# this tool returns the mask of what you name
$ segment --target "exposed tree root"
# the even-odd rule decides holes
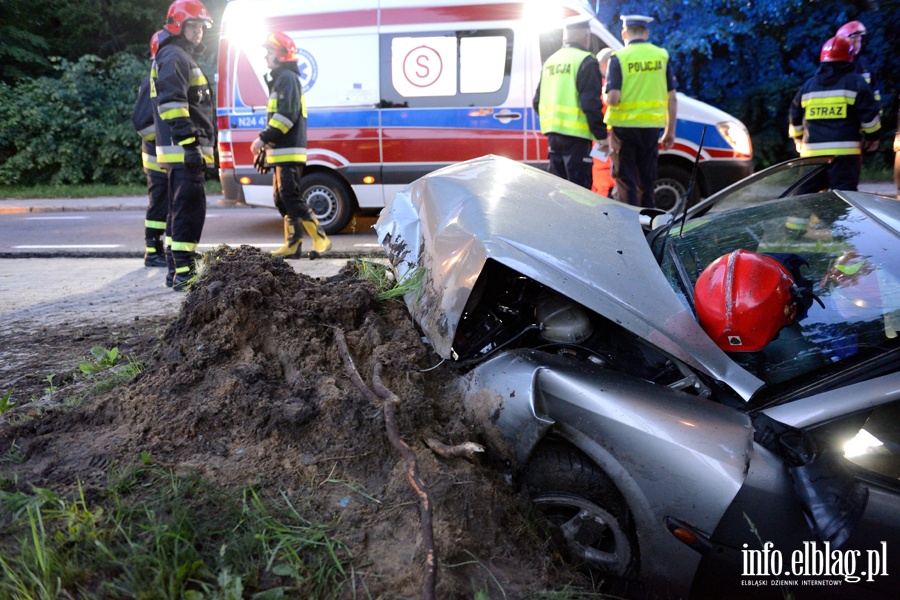
[[[390,442],[402,455],[406,464],[408,481],[417,495],[426,560],[423,582],[423,599],[433,600],[435,596],[436,574],[436,561],[431,503],[425,485],[418,472],[415,454],[400,436],[396,420],[394,405],[399,403],[399,398],[384,386],[380,378],[381,364],[376,362],[372,381],[374,393],[364,382],[356,369],[343,332],[340,328],[335,328],[335,339],[347,373],[351,380],[367,399],[375,403],[382,401],[385,418],[386,431]]]
[[[471,461],[475,459],[477,453],[484,452],[484,447],[474,442],[466,442],[453,446],[449,446],[433,438],[425,439],[426,445],[437,454],[446,458],[456,458],[461,457]]]

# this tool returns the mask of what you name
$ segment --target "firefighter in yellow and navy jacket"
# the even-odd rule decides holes
[[[168,178],[166,170],[159,166],[156,155],[155,140],[155,130],[150,93],[150,79],[149,75],[141,83],[131,119],[133,126],[142,139],[142,165],[147,178],[149,203],[145,215],[145,248],[144,263],[146,267],[166,267],[167,263],[162,238],[165,232],[168,210]],[[154,60],[158,49],[160,30],[151,36],[150,47],[150,59]]]
[[[871,89],[862,76],[855,72],[851,44],[846,38],[833,37],[823,45],[820,56],[820,64],[815,75],[802,86],[795,96],[791,105],[789,134],[794,139],[800,156],[835,156],[828,170],[829,189],[856,191],[860,175],[862,152],[874,152],[878,146],[878,132],[880,128],[880,108]]]
[[[165,27],[159,38],[159,49],[151,71],[151,98],[154,116],[157,161],[168,173],[169,209],[165,236],[172,253],[167,252],[169,274],[165,283],[177,291],[185,290],[195,271],[195,250],[200,240],[206,216],[205,174],[207,167],[214,165],[215,115],[210,83],[195,57],[203,50],[202,41],[204,30],[212,25],[212,20],[205,6],[198,0],[175,0],[169,8]]]
[[[608,147],[606,127],[603,122],[602,101],[602,86],[597,59],[590,51],[590,27],[588,18],[573,17],[566,23],[564,45],[545,61],[532,105],[539,115],[541,131],[548,139],[549,172],[588,189],[592,186],[592,158],[590,154],[593,141],[597,140],[599,149],[606,151]]]
[[[859,21],[851,21],[841,26],[835,33],[835,37],[842,37],[847,39],[851,43],[854,68],[855,71],[862,76],[870,86],[876,101],[880,108],[881,104],[881,98],[879,84],[869,68],[864,57],[861,55],[864,37],[867,35],[867,30],[863,23]]]
[[[666,151],[674,146],[677,108],[676,90],[677,85],[666,50],[650,43],[648,24],[654,20],[650,17],[635,15],[621,16],[623,22],[622,37],[626,44],[624,48],[613,53],[607,71],[605,97],[607,108],[606,123],[610,128],[610,149],[612,174],[616,181],[615,199],[636,206],[653,208],[655,204],[654,187],[658,172],[658,152],[660,144]]]
[[[267,80],[269,91],[266,127],[251,144],[251,152],[256,156],[265,149],[265,169],[273,170],[273,200],[284,221],[285,242],[283,246],[273,251],[272,255],[293,258],[300,258],[304,229],[312,239],[312,248],[309,254],[310,261],[318,258],[331,247],[331,243],[315,216],[300,195],[300,181],[307,158],[307,113],[297,61],[297,50],[294,41],[283,32],[273,32],[267,36],[263,46],[266,50],[266,59],[270,74]]]

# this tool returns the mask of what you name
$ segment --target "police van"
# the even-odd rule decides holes
[[[622,48],[622,42],[597,20],[588,2],[532,0],[306,0],[297,3],[280,0],[231,0],[224,10],[218,56],[217,114],[220,173],[225,199],[251,205],[272,207],[271,176],[255,172],[250,145],[265,126],[267,98],[265,52],[261,45],[268,31],[281,31],[291,36],[297,45],[301,78],[308,110],[308,161],[301,181],[302,195],[329,234],[345,227],[357,209],[379,209],[404,185],[442,166],[490,153],[547,168],[547,142],[531,104],[544,60],[561,46],[564,20],[577,16],[592,17],[592,51]],[[706,196],[753,172],[750,135],[740,121],[716,108],[679,94],[676,144],[670,151],[660,152],[657,203],[668,209],[687,187],[704,125],[706,130],[698,171],[698,194]]]

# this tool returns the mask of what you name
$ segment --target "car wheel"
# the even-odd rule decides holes
[[[329,173],[316,172],[301,178],[300,193],[302,199],[312,211],[327,234],[334,234],[342,230],[350,220],[353,214],[353,204],[351,198],[351,193],[345,182],[337,176]]]
[[[637,548],[631,516],[621,495],[606,475],[584,454],[570,445],[556,442],[544,442],[536,450],[524,474],[524,482],[534,505],[550,523],[554,539],[573,563],[623,578],[631,578],[637,571]]]
[[[686,192],[690,183],[690,173],[680,168],[669,165],[659,166],[657,179],[654,188],[655,206],[661,210],[670,211],[675,208],[679,200]],[[688,205],[694,205],[700,198],[696,182]]]

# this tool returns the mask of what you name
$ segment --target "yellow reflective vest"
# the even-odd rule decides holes
[[[614,106],[608,106],[604,122],[611,126],[630,127],[664,128],[666,124],[668,97],[666,73],[669,56],[667,50],[646,42],[629,44],[614,53],[618,59],[622,73],[622,84],[620,92],[620,102]]]
[[[587,119],[581,107],[576,86],[576,76],[579,68],[586,57],[591,56],[590,52],[574,47],[563,47],[548,58],[543,67],[540,86],[539,116],[542,134],[555,133],[594,140]]]

